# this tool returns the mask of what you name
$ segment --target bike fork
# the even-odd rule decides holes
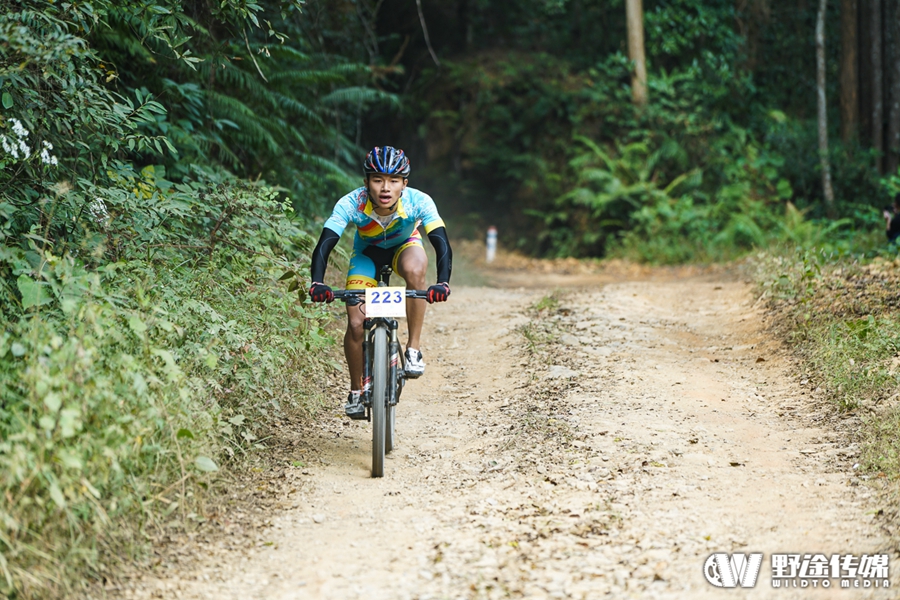
[[[366,409],[366,413],[367,421],[371,421],[372,373],[371,363],[372,351],[372,347],[371,338],[373,322],[367,319],[364,323],[364,337],[362,346],[363,352],[363,370],[362,393],[361,399]]]
[[[371,362],[373,354],[372,344],[373,332],[376,321],[367,319],[364,324],[363,357],[363,379],[362,400],[367,409],[367,420],[371,421],[372,375],[372,367]],[[390,361],[388,391],[388,401],[390,406],[396,405],[398,401],[397,384],[400,374],[401,365],[400,346],[398,335],[399,323],[393,319],[389,324],[390,333],[389,337],[390,343],[389,351]]]
[[[389,354],[390,358],[389,381],[388,400],[390,406],[396,405],[399,399],[397,391],[398,386],[399,372],[401,367],[400,348],[400,344],[398,338],[398,322],[394,320],[390,322],[390,350]]]

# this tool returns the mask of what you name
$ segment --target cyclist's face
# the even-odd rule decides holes
[[[398,176],[378,174],[370,174],[367,179],[366,183],[368,190],[370,200],[375,208],[389,208],[394,206],[400,198],[402,191],[406,188],[408,180]]]

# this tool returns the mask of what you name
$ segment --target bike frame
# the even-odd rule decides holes
[[[405,377],[402,369],[399,368],[402,362],[398,334],[399,323],[396,319],[379,317],[377,318],[366,318],[364,324],[365,334],[362,347],[363,351],[363,392],[362,401],[367,409],[367,420],[371,421],[372,373],[372,352],[371,348],[374,329],[378,327],[386,327],[388,331],[390,364],[389,371],[389,381],[394,383],[388,389],[388,402],[390,406],[396,406]]]

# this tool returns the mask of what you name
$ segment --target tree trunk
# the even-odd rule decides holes
[[[857,32],[858,26],[857,22],[858,6],[857,0],[841,0],[841,50],[840,83],[841,135],[843,142],[848,143],[857,136],[858,126],[859,103],[858,88],[858,59],[857,55],[858,41]]]
[[[644,42],[642,0],[626,0],[626,11],[629,59],[633,62],[634,68],[632,75],[632,94],[634,104],[639,107],[645,106],[648,101],[647,78]]]
[[[825,25],[827,6],[827,0],[820,0],[815,33],[817,74],[818,116],[818,139],[820,159],[822,174],[823,189],[827,213],[831,216],[834,214],[834,194],[832,188],[828,144],[826,85]]]
[[[759,52],[763,35],[771,17],[772,7],[772,0],[737,0],[736,23],[738,35],[745,39],[746,57],[745,69],[753,73],[758,69]]]
[[[859,135],[861,143],[866,146],[871,146],[872,118],[872,75],[870,39],[869,32],[870,24],[871,0],[858,0],[857,38],[859,43],[858,49],[859,83]]]
[[[460,41],[461,47],[464,52],[468,52],[471,44],[471,25],[469,0],[459,0],[457,9],[458,31],[458,36]]]
[[[889,52],[887,56],[888,64],[886,71],[889,75],[890,85],[888,116],[887,151],[887,168],[889,173],[895,174],[900,164],[900,0],[889,0],[887,15],[887,28],[890,34],[891,42]]]
[[[869,32],[870,46],[869,50],[871,57],[870,61],[872,73],[871,86],[872,103],[871,110],[871,147],[877,151],[876,168],[881,173],[883,169],[884,131],[884,97],[883,74],[882,45],[882,0],[871,0],[870,7],[870,15]]]

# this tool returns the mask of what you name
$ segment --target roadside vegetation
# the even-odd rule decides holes
[[[776,328],[800,355],[810,386],[822,388],[837,414],[858,417],[863,426],[856,433],[861,444],[860,470],[870,478],[885,481],[888,494],[895,496],[900,490],[900,333],[900,260],[891,255],[866,259],[860,256],[840,255],[832,251],[812,248],[791,253],[759,254],[753,262],[758,284],[776,317]],[[895,521],[900,515],[893,513],[892,517]]]
[[[282,4],[279,21],[260,21],[261,4],[223,1],[212,13],[179,4],[4,2],[0,14],[0,402],[0,598],[69,597],[114,575],[119,567],[144,554],[151,540],[203,522],[204,491],[216,473],[251,451],[263,449],[272,419],[315,414],[320,403],[320,375],[332,366],[328,311],[305,301],[303,280],[312,243],[310,199],[346,186],[347,175],[334,161],[334,145],[315,145],[332,127],[324,123],[339,94],[363,95],[351,63],[309,56],[301,38],[290,45],[281,36],[292,33],[299,4]],[[275,60],[256,66],[255,54],[265,55],[269,44]]]

